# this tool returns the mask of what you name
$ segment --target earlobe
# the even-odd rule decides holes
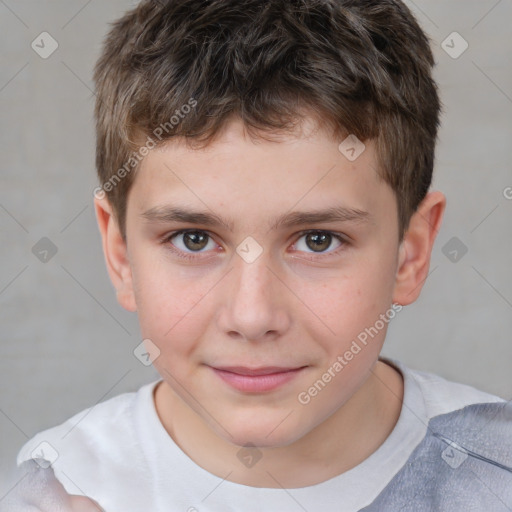
[[[435,239],[440,228],[446,204],[446,197],[440,191],[433,191],[426,196],[410,220],[409,226],[399,249],[397,269],[395,280],[395,287],[393,295],[393,302],[403,305],[408,305],[416,300],[428,275],[431,255]]]
[[[132,273],[127,250],[127,246],[121,235],[116,219],[111,206],[106,197],[100,198],[94,197],[94,204],[98,225],[102,239],[102,243],[103,251],[108,272],[112,283],[116,290],[117,299],[121,306],[129,311],[133,312],[137,310],[133,288]]]

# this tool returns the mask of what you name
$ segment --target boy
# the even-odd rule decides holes
[[[39,433],[20,450],[18,464],[28,468],[30,478],[43,474],[62,508],[114,511],[285,511],[512,510],[512,407],[502,399],[379,356],[390,320],[418,297],[429,268],[430,256],[447,201],[439,191],[430,192],[440,104],[431,73],[434,63],[427,39],[408,9],[398,0],[170,0],[144,1],[114,24],[96,67],[97,166],[101,184],[95,194],[95,207],[108,270],[121,306],[138,314],[146,352],[163,379],[90,408],[59,426]]]

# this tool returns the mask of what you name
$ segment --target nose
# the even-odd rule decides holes
[[[254,262],[248,263],[238,256],[234,258],[234,267],[227,277],[228,284],[219,316],[219,324],[221,329],[231,337],[247,341],[260,341],[268,339],[277,339],[285,333],[290,325],[290,313],[287,307],[288,301],[291,294],[276,273],[270,268],[268,259],[264,253]]]

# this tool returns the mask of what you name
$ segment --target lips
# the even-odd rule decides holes
[[[295,379],[307,367],[288,367],[272,366],[252,368],[243,366],[226,366],[222,367],[211,367],[214,373],[226,384],[240,392],[249,393],[260,393],[269,392],[285,386],[289,382]]]
[[[214,367],[215,369],[232,373],[240,375],[251,376],[258,376],[284,373],[297,370],[303,367],[284,367],[272,366],[268,367],[252,368],[240,366],[228,366],[226,367]]]

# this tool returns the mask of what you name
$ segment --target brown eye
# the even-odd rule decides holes
[[[207,244],[209,237],[205,233],[197,232],[188,232],[183,234],[183,243],[189,250],[196,251],[203,249]]]
[[[309,233],[306,237],[306,245],[312,250],[316,252],[320,252],[324,251],[330,247],[332,240],[332,235],[328,233]]]
[[[348,243],[340,235],[327,231],[308,231],[302,233],[298,241],[294,244],[294,248],[299,251],[311,254],[311,253],[315,253],[329,255],[337,253],[337,249],[343,249]],[[332,243],[336,241],[336,245]]]
[[[168,238],[168,241],[178,249],[184,252],[199,252],[206,248],[211,241],[213,245],[215,245],[208,234],[202,231],[182,231],[176,233]]]

